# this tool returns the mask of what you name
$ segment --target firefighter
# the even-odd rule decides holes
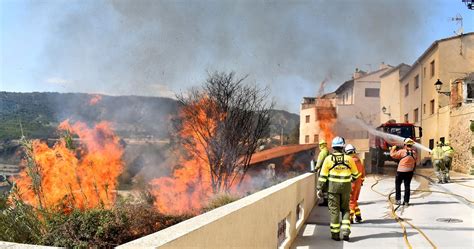
[[[445,176],[446,182],[450,182],[451,180],[449,175],[449,171],[451,170],[453,155],[454,157],[454,150],[450,145],[449,141],[445,141],[443,147],[442,145],[443,155],[443,161],[445,168]]]
[[[433,164],[436,176],[437,176],[439,185],[440,184],[444,183],[447,181],[446,176],[446,168],[444,162],[444,153],[442,147],[442,143],[437,141],[436,146],[432,151],[431,154],[432,165]]]
[[[325,140],[320,140],[319,143],[319,149],[320,151],[317,158],[316,159],[316,165],[315,170],[317,173],[317,178],[319,178],[320,172],[325,158],[329,155],[329,151],[327,147],[327,144]],[[322,190],[323,194],[323,202],[318,205],[320,206],[328,206],[328,199],[327,188],[323,188]]]
[[[345,154],[351,157],[354,161],[358,171],[362,175],[358,178],[352,182],[352,189],[350,197],[350,222],[353,223],[354,221],[354,216],[357,223],[362,223],[361,213],[358,204],[358,200],[360,193],[361,187],[365,178],[365,169],[356,153],[356,149],[352,144],[347,144],[344,149]]]
[[[404,200],[403,205],[408,206],[410,198],[410,186],[416,164],[416,152],[414,148],[413,149],[414,141],[410,138],[404,138],[404,148],[397,151],[397,146],[393,146],[390,151],[390,156],[395,159],[399,160],[395,181],[396,197],[396,204],[399,205],[401,204],[401,187],[402,181],[404,184]]]
[[[335,137],[332,142],[333,153],[327,156],[323,164],[319,178],[318,189],[318,196],[322,195],[322,189],[324,185],[327,185],[328,191],[328,204],[330,219],[330,224],[331,238],[336,241],[340,241],[340,233],[342,230],[343,240],[348,241],[350,233],[350,212],[349,205],[351,189],[351,182],[361,176],[351,156],[344,155],[343,151],[344,145],[344,139],[340,137]],[[342,213],[342,223],[339,217]]]

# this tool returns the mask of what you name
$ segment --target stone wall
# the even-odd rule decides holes
[[[452,107],[450,115],[450,123],[449,127],[450,131],[450,135],[449,137],[451,144],[455,151],[453,162],[453,170],[464,173],[468,174],[470,173],[471,165],[474,164],[474,159],[471,152],[471,147],[474,143],[470,129],[470,120],[474,120],[474,103],[467,104],[463,102],[463,105],[459,107]]]

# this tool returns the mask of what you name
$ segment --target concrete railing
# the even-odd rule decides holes
[[[289,248],[309,214],[315,203],[315,173],[306,173],[231,203],[185,221],[160,231],[122,245],[117,248],[229,248]]]

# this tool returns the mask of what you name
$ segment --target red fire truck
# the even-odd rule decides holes
[[[390,147],[395,145],[400,146],[403,144],[398,140],[392,139],[389,136],[383,137],[375,135],[370,135],[369,140],[369,150],[371,161],[372,166],[379,167],[384,166],[385,161],[396,161],[390,157]],[[422,128],[414,125],[410,123],[398,123],[394,120],[389,120],[388,122],[383,124],[376,128],[379,131],[387,134],[391,134],[399,136],[405,138],[410,138],[419,143],[422,136]]]

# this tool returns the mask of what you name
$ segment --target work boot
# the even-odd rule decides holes
[[[361,216],[362,215],[356,215],[355,217],[355,221],[358,223],[362,223],[363,222]]]
[[[451,181],[450,176],[448,175],[446,175],[445,181],[447,182],[445,183],[450,183]]]
[[[318,204],[318,206],[328,206],[328,199],[324,199],[322,203]]]
[[[343,240],[345,241],[349,241],[349,235],[343,235]]]
[[[443,184],[445,182],[443,180],[439,179],[438,182],[438,184]]]
[[[395,202],[396,205],[401,205],[401,201],[400,200],[396,200],[396,204]]]
[[[404,202],[403,204],[406,208],[407,206],[408,208],[409,204],[408,202]]]
[[[331,238],[336,241],[340,241],[340,237],[339,233],[331,233]]]

